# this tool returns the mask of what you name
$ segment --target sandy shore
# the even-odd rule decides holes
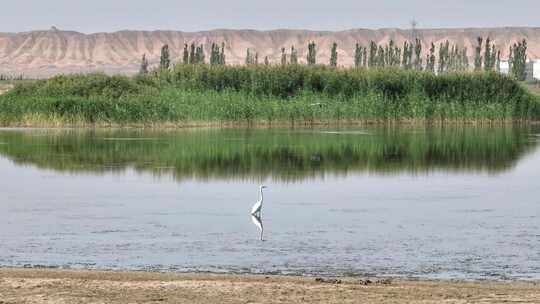
[[[540,282],[469,282],[394,280],[347,278],[338,280],[295,277],[242,275],[188,274],[165,274],[159,273],[79,271],[21,269],[0,269],[0,304],[15,303],[510,303],[540,303]]]

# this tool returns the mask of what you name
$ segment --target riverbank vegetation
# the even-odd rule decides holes
[[[534,94],[535,94],[540,97],[540,80],[535,80],[533,81],[525,82],[524,85],[528,90]]]
[[[538,120],[540,111],[538,97],[531,94],[512,78],[493,72],[464,73],[452,72],[438,74],[422,71],[385,68],[367,70],[362,68],[344,69],[315,65],[266,66],[262,65],[239,66],[180,64],[171,69],[158,69],[148,74],[131,77],[99,74],[62,76],[20,84],[0,97],[0,125],[15,126],[138,125],[189,125],[210,123],[217,124],[301,124],[406,121],[493,121]]]

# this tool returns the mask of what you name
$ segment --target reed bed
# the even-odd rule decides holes
[[[179,65],[171,70],[157,70],[147,75],[128,76],[108,76],[104,74],[70,75],[59,76],[49,79],[17,84],[15,88],[0,97],[0,124],[4,126],[23,125],[28,126],[119,125],[188,125],[194,123],[248,124],[253,123],[299,124],[365,122],[487,121],[492,122],[523,121],[537,121],[540,117],[540,100],[512,78],[496,73],[448,73],[437,75],[433,73],[395,69],[339,69],[321,66],[233,66]]]

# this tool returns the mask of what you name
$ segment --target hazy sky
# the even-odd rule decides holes
[[[370,28],[393,27],[408,28],[410,22],[414,17],[419,23],[420,27],[459,27],[540,26],[540,0],[515,0],[511,1],[489,0],[409,0],[405,1],[371,0],[273,0],[263,1],[255,0],[189,1],[167,0],[4,0],[0,8],[0,32],[15,32],[49,28],[54,25],[61,29],[81,31],[86,33],[127,29],[164,29],[190,31],[206,30],[218,28],[255,29],[297,28],[321,30],[338,30],[354,28]]]

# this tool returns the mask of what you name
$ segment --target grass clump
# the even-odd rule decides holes
[[[102,74],[59,76],[50,79],[18,84],[15,88],[0,97],[0,125],[47,125],[50,121],[62,125],[152,125],[167,124],[180,125],[206,123],[273,123],[302,124],[375,121],[491,121],[536,120],[540,117],[539,99],[511,78],[495,73],[448,73],[437,75],[432,73],[394,69],[339,69],[321,66],[231,66],[179,65],[170,71],[156,71],[146,76],[109,76]]]

